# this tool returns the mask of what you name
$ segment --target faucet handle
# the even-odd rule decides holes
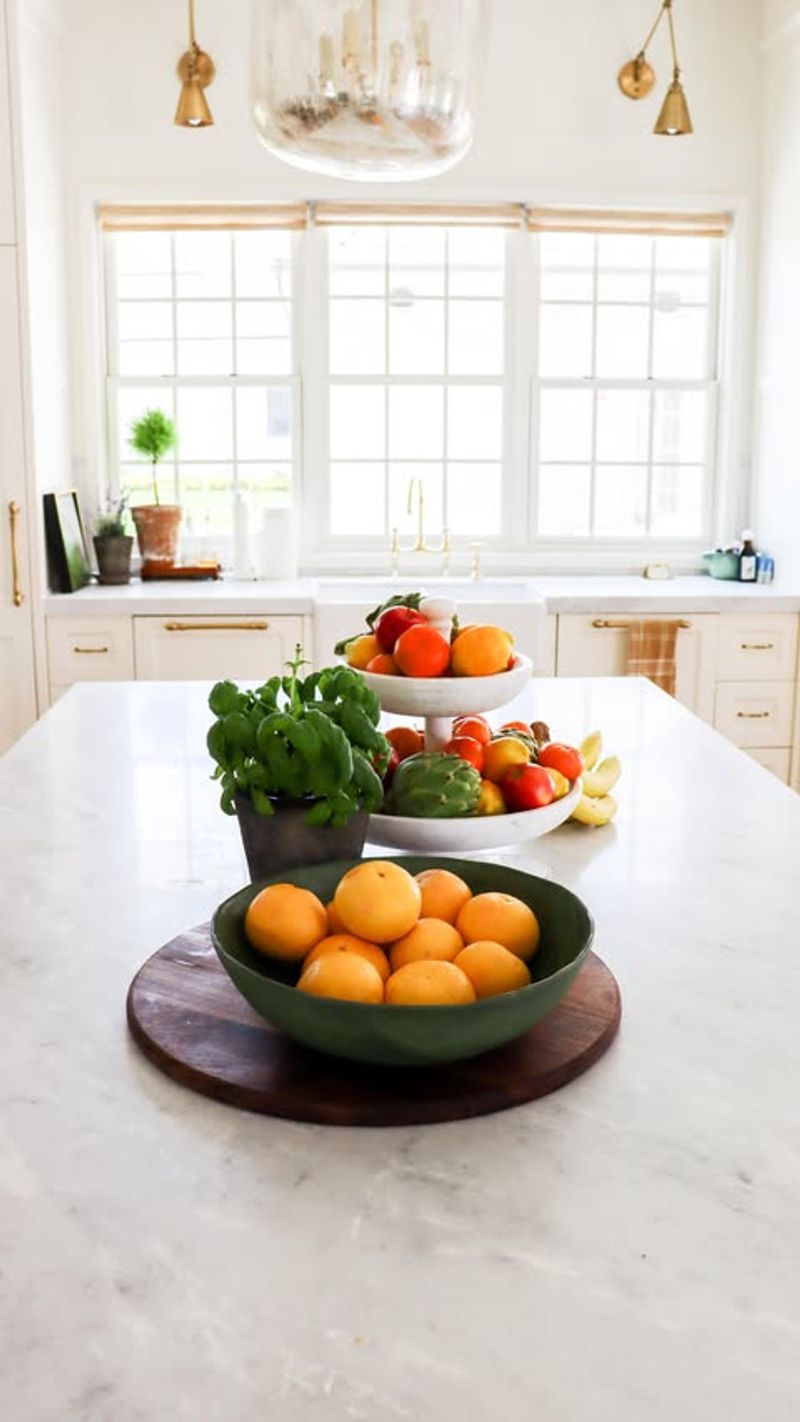
[[[449,528],[444,527],[441,543],[442,565],[442,571],[444,575],[449,574],[450,570],[451,552],[451,538]]]
[[[391,571],[393,575],[397,575],[399,571],[400,545],[399,529],[395,526],[391,531],[390,557]]]
[[[482,576],[481,559],[481,551],[483,545],[479,542],[471,542],[469,546],[472,551],[471,579],[476,582],[480,581]]]

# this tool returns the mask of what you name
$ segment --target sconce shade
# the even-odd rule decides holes
[[[197,77],[185,79],[182,85],[174,120],[175,125],[189,127],[201,127],[213,125],[214,120],[207,102],[202,85]]]
[[[655,135],[676,136],[693,134],[693,127],[685,94],[677,70],[665,98],[653,131]]]

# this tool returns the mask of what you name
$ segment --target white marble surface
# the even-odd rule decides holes
[[[480,587],[481,598],[486,601],[487,589],[495,587],[499,602],[543,596],[549,613],[592,611],[649,612],[663,608],[670,611],[745,612],[800,611],[800,580],[789,578],[764,586],[726,582],[699,575],[660,581],[633,576],[540,576],[528,574],[504,577],[485,576]],[[345,581],[309,577],[290,582],[250,582],[227,579],[214,583],[134,583],[122,588],[93,586],[70,595],[46,594],[42,607],[46,616],[250,614],[260,611],[313,614],[319,602],[342,601],[341,589]],[[441,580],[410,568],[399,579],[375,579],[378,601],[386,589],[438,584]],[[332,581],[339,590],[334,596],[325,585]],[[357,585],[369,580],[354,578]],[[527,586],[527,593],[513,592]]]
[[[624,1015],[619,1041],[594,1069],[560,1093],[511,1112],[451,1125],[386,1131],[323,1129],[243,1114],[188,1093],[150,1067],[126,1036],[123,1000],[140,960],[179,929],[202,920],[245,877],[235,824],[219,815],[204,753],[204,687],[164,683],[76,687],[0,763],[0,872],[3,912],[0,1156],[0,1415],[9,1422],[414,1422],[749,1422],[793,1422],[800,1414],[799,882],[800,799],[661,693],[639,681],[537,681],[518,704],[570,739],[599,724],[625,763],[619,820],[602,832],[567,826],[508,859],[568,882],[597,916],[598,945],[622,984]]]

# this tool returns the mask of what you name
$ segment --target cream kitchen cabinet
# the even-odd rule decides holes
[[[31,570],[28,549],[28,525],[31,514],[26,494],[21,365],[19,342],[20,318],[17,273],[17,253],[14,247],[0,247],[0,753],[7,749],[36,719],[33,625],[31,611]],[[0,103],[5,98],[0,69]],[[2,174],[0,170],[0,205],[2,201]]]
[[[795,704],[797,699],[798,615],[791,613],[763,614],[720,616],[720,623],[714,721],[715,728],[753,756],[786,782],[790,779],[792,747],[798,733],[795,727]]]
[[[130,680],[135,677],[132,618],[128,617],[60,617],[47,619],[46,630],[49,699],[51,704],[75,682],[86,681]]]
[[[563,614],[559,616],[556,653],[556,671],[558,676],[623,676],[626,672],[628,633],[625,624],[642,614],[625,614],[597,611],[590,614]],[[681,620],[690,625],[678,631],[676,650],[676,699],[705,720],[713,722],[718,616],[714,614],[673,614],[664,612],[656,620]]]
[[[167,617],[137,616],[133,618],[133,638],[136,680],[214,680],[226,678],[260,681],[283,670],[286,661],[293,656],[296,644],[301,642],[308,658],[311,653],[311,620],[301,616],[268,613],[237,616],[182,616]]]

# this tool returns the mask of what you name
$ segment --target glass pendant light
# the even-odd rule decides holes
[[[294,166],[350,179],[401,180],[433,176],[453,166],[464,156],[473,138],[479,67],[487,43],[487,0],[253,0],[253,91],[255,126],[269,151]]]

